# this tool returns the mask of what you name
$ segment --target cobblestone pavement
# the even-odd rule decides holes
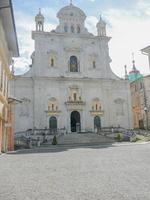
[[[0,155],[0,200],[150,200],[150,144],[146,144],[144,145],[136,145],[128,146],[97,148],[99,147],[84,147],[69,149],[62,149],[58,150],[29,153],[25,153],[6,155]]]

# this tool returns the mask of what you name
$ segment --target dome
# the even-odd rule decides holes
[[[77,7],[72,4],[71,4],[68,6],[63,7],[58,13],[57,16],[59,18],[65,19],[66,18],[81,19],[84,20],[86,19],[86,15],[85,14],[81,9]]]
[[[144,76],[140,73],[139,69],[138,71],[135,65],[135,60],[133,60],[132,63],[133,63],[133,67],[131,71],[129,73],[128,78],[130,81],[134,81]]]
[[[75,34],[89,34],[85,26],[85,22],[86,16],[84,12],[79,8],[75,6],[72,3],[68,6],[66,6],[61,9],[60,10],[57,15],[57,16],[59,19],[59,24],[56,29],[56,32],[59,33],[63,33],[68,34],[66,33]]]

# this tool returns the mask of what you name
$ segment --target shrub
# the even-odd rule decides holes
[[[52,145],[57,145],[57,137],[55,135],[53,138]]]
[[[130,142],[136,142],[137,141],[137,137],[135,136],[131,136],[130,138]]]
[[[145,137],[145,141],[148,142],[150,141],[150,136],[146,136],[148,137]]]
[[[145,137],[141,135],[136,134],[130,137],[130,142],[144,141]]]
[[[123,139],[123,135],[120,133],[118,133],[115,137],[115,139],[119,142],[121,142]]]

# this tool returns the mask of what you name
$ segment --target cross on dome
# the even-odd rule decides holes
[[[132,55],[133,61],[132,59],[133,66],[134,71],[136,69],[135,66],[135,60],[134,53],[132,53]]]
[[[134,57],[134,53],[132,51],[132,56],[133,60],[135,60]]]
[[[102,21],[102,14],[100,14],[100,21]]]
[[[73,0],[70,0],[70,5],[72,5],[73,4]]]

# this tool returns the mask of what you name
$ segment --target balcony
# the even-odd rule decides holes
[[[94,110],[94,109],[90,111],[91,115],[94,116],[99,116],[104,114],[104,111],[100,109],[98,110]]]
[[[64,103],[67,105],[86,105],[84,104],[86,103],[81,100],[72,101],[74,100],[68,100],[68,101]]]
[[[80,99],[79,100],[75,100],[69,99],[69,100],[65,102],[66,107],[67,105],[68,110],[83,110],[83,106],[87,105],[86,104],[85,102]]]
[[[58,115],[62,112],[60,110],[47,110],[45,111],[48,116],[53,116],[51,115],[56,116]]]

